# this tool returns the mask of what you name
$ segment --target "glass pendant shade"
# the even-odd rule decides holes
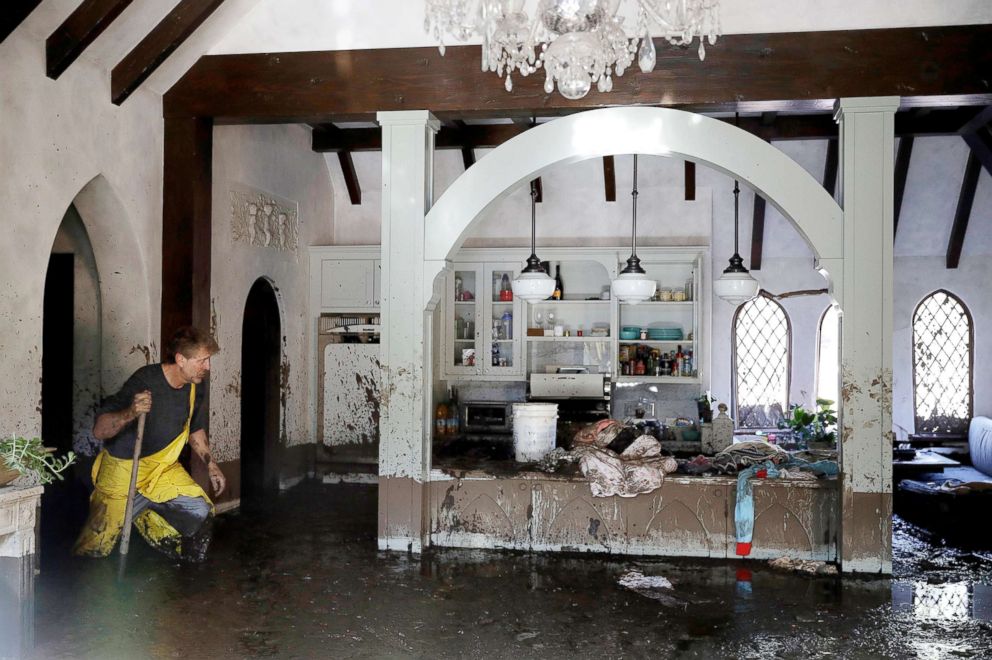
[[[555,290],[555,280],[542,268],[540,260],[536,255],[536,201],[537,191],[535,186],[532,182],[531,191],[532,213],[532,227],[531,254],[527,261],[527,266],[512,282],[513,295],[527,302],[534,302],[549,299]]]
[[[734,197],[734,207],[735,251],[729,261],[729,265],[724,271],[720,278],[714,281],[714,293],[720,298],[736,306],[750,300],[756,296],[760,288],[759,282],[753,278],[743,264],[743,260],[739,254],[738,238],[739,234],[739,184],[735,178]]]
[[[714,283],[714,293],[720,298],[734,305],[738,305],[753,299],[758,293],[760,285],[747,271],[742,272],[730,272],[729,267]]]
[[[617,278],[612,281],[611,286],[612,295],[622,303],[633,304],[646,301],[653,297],[656,287],[656,281],[648,279],[645,271],[640,265],[640,261],[636,254],[636,225],[638,192],[637,187],[637,154],[633,156],[632,223],[632,252],[627,261],[627,266],[622,270]]]

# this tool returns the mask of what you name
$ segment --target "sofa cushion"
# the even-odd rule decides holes
[[[968,438],[970,458],[974,467],[987,475],[992,476],[992,419],[983,416],[973,417],[970,423]]]

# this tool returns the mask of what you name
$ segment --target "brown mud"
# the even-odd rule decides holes
[[[35,657],[342,658],[657,658],[926,658],[992,657],[992,552],[946,549],[898,518],[894,525],[894,576],[890,579],[812,577],[777,571],[758,561],[630,558],[445,550],[416,555],[376,551],[376,486],[305,483],[281,495],[262,511],[219,516],[209,557],[200,565],[178,565],[137,542],[132,546],[126,579],[115,580],[116,559],[48,561],[35,589]],[[667,578],[673,586],[657,600],[618,586],[618,579],[630,570]]]

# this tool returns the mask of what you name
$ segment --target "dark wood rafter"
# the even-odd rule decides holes
[[[828,140],[824,167],[823,186],[832,197],[835,196],[838,177],[839,140]]]
[[[41,0],[6,0],[3,10],[0,13],[0,43],[2,43],[30,14],[41,2]]]
[[[46,40],[46,71],[49,78],[56,79],[79,57],[92,42],[96,40],[132,2],[132,0],[84,0],[70,15]]]
[[[946,259],[946,266],[949,270],[958,267],[970,217],[978,181],[982,166],[979,158],[973,150],[969,155],[961,187],[958,202],[948,244]]]
[[[685,201],[694,201],[696,198],[696,167],[694,162],[690,161],[684,161],[684,197]]]
[[[603,156],[604,192],[605,202],[616,202],[616,188],[615,161],[613,155]]]
[[[202,57],[164,97],[165,116],[210,116],[221,122],[319,123],[331,120],[372,120],[378,111],[428,109],[440,118],[549,116],[598,107],[654,104],[665,98],[665,106],[696,111],[830,111],[836,98],[899,95],[903,107],[992,104],[987,72],[992,69],[992,25],[964,26],[734,35],[724,35],[702,63],[692,49],[672,48],[657,38],[658,64],[654,74],[631,74],[614,80],[614,90],[608,93],[591,92],[577,102],[544,93],[541,75],[517,79],[513,93],[506,93],[499,77],[478,70],[478,46],[449,46],[443,58],[434,47],[323,52],[268,53]],[[381,84],[385,75],[393,84]]]
[[[212,149],[213,122],[208,118],[166,118],[165,123],[164,145],[162,247],[161,346],[165,346],[168,339],[177,327],[190,323],[207,329],[210,324]]]
[[[341,150],[337,152],[338,158],[341,168],[346,188],[352,205],[361,205],[362,201],[361,189],[350,151]]]
[[[893,233],[894,240],[897,234],[908,173],[915,138],[911,134],[900,138],[894,169]]]
[[[465,170],[469,169],[476,161],[474,147],[470,145],[461,147],[461,153]],[[451,122],[457,129],[461,131],[467,127],[463,120],[456,120]]]
[[[766,210],[766,200],[760,195],[755,192],[754,197],[752,229],[750,270],[760,270],[762,266],[763,246],[764,230]]]
[[[992,174],[992,106],[989,106],[979,113],[963,127],[961,133],[963,138],[970,147],[972,152],[989,174]]]
[[[224,0],[181,0],[164,19],[129,53],[113,69],[111,75],[112,102],[118,106],[125,100],[220,6]],[[204,113],[184,113],[188,116],[212,116]]]
[[[536,195],[535,199],[536,203],[543,203],[543,185],[541,177],[537,177],[531,181],[531,189],[536,191]]]

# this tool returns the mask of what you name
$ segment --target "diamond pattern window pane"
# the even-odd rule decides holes
[[[777,302],[765,296],[759,296],[741,306],[736,318],[734,330],[735,352],[736,403],[738,426],[744,428],[774,428],[788,407],[789,357],[790,338],[788,321],[785,312]]]
[[[913,318],[913,350],[915,393],[915,424],[917,433],[966,432],[971,413],[971,352],[972,332],[970,316],[963,304],[954,296],[944,291],[936,291],[920,303]]]

